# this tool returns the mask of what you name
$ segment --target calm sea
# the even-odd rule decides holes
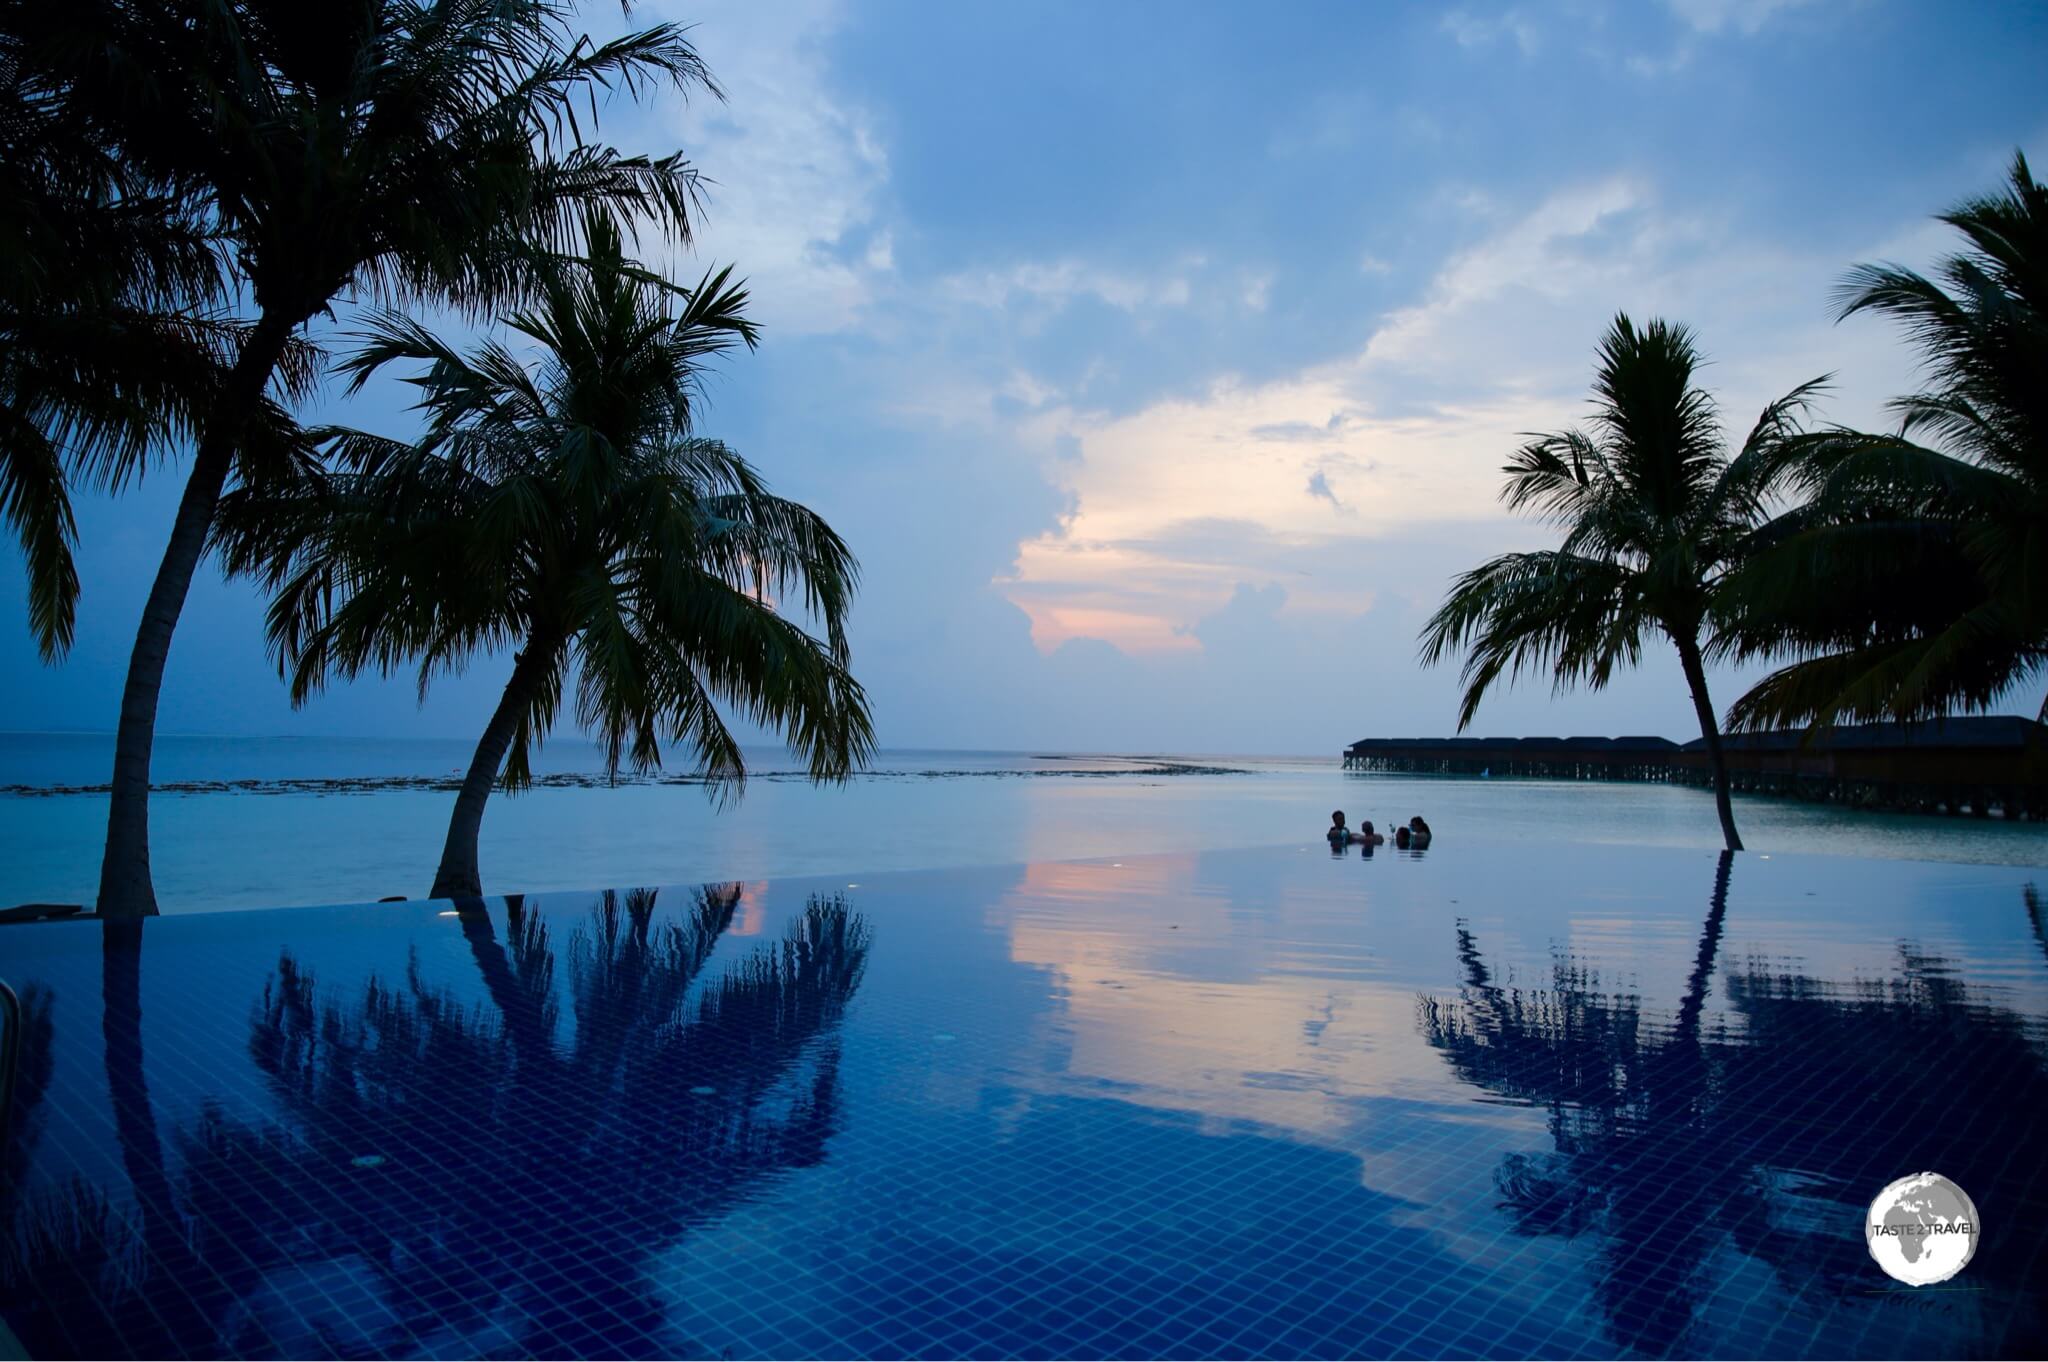
[[[743,799],[718,804],[699,783],[669,778],[605,783],[596,749],[573,736],[547,745],[535,760],[541,786],[514,797],[494,796],[483,827],[482,866],[488,892],[536,891],[994,864],[1317,841],[1333,807],[1386,824],[1421,812],[1437,833],[1431,855],[1454,856],[1461,842],[1565,842],[1596,856],[1604,843],[1715,848],[1720,840],[1708,794],[1667,786],[1355,774],[1331,758],[887,750],[869,772],[839,787],[812,787],[784,752],[758,751]],[[470,743],[433,740],[163,737],[155,755],[152,865],[165,912],[352,901],[426,891]],[[0,906],[25,901],[86,902],[95,892],[112,744],[108,735],[0,734]],[[2048,863],[2048,830],[2044,825],[1851,813],[1784,800],[1741,800],[1736,811],[1749,849],[2025,865]]]

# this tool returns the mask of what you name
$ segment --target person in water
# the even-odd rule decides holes
[[[1342,845],[1357,842],[1369,845],[1384,843],[1385,838],[1376,833],[1370,820],[1364,821],[1359,829],[1354,831],[1345,824],[1346,815],[1341,809],[1332,812],[1332,825],[1326,835],[1333,844]]]
[[[1426,848],[1430,843],[1432,834],[1428,825],[1419,814],[1411,818],[1408,828],[1412,846],[1416,849]]]
[[[1396,830],[1394,844],[1397,849],[1410,849],[1412,841],[1412,835],[1410,827],[1406,825],[1399,825]]]

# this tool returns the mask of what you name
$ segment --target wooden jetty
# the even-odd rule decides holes
[[[1854,807],[2041,820],[2048,817],[2048,724],[2017,716],[1971,716],[1910,725],[1882,724],[1724,736],[1732,787],[1738,792],[1782,796]],[[1344,750],[1343,766],[1353,771],[1558,779],[1649,781],[1709,785],[1713,778],[1703,738],[1682,744],[1658,736],[1582,737],[1362,739]]]

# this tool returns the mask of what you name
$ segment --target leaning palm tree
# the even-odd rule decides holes
[[[401,316],[383,315],[347,367],[358,384],[389,363],[418,363],[426,433],[412,445],[350,429],[322,433],[342,471],[281,490],[247,489],[230,495],[220,521],[231,570],[259,574],[274,592],[268,631],[297,702],[326,679],[417,663],[420,686],[478,653],[516,649],[510,676],[461,787],[431,896],[479,895],[478,834],[491,788],[528,783],[530,749],[550,729],[574,671],[578,720],[601,738],[609,771],[659,767],[664,739],[686,744],[714,792],[739,789],[746,761],[718,703],[784,735],[817,780],[843,779],[872,749],[865,694],[849,672],[845,621],[858,569],[844,542],[811,510],[769,494],[756,471],[728,447],[692,434],[701,374],[709,357],[754,340],[743,291],[724,271],[685,291],[626,260],[616,229],[593,218],[588,261],[555,260],[538,305],[507,320],[539,353],[529,364],[495,341],[463,354]],[[822,641],[780,611],[775,600],[791,600],[824,624]]]
[[[528,249],[571,243],[588,208],[684,234],[695,209],[696,177],[681,157],[631,158],[585,139],[599,97],[618,89],[633,97],[655,84],[715,90],[700,60],[675,26],[662,25],[599,44],[572,31],[570,0],[83,0],[28,7],[50,31],[41,50],[56,54],[82,117],[142,182],[197,203],[227,264],[230,293],[247,304],[228,365],[198,415],[190,474],[132,648],[119,719],[98,908],[111,917],[154,913],[147,825],[150,760],[158,698],[174,629],[206,545],[219,497],[232,476],[254,485],[294,473],[294,441],[257,438],[301,329],[343,303],[423,300],[485,315],[523,296]]]
[[[1712,768],[1718,814],[1727,849],[1740,849],[1720,734],[1704,671],[1702,647],[1722,579],[1741,559],[1750,533],[1764,521],[1785,450],[1821,381],[1805,383],[1766,407],[1738,454],[1728,457],[1714,402],[1694,381],[1701,358],[1690,330],[1655,319],[1640,329],[1620,314],[1602,343],[1595,379],[1593,429],[1535,436],[1508,463],[1503,498],[1512,510],[1532,510],[1567,532],[1560,549],[1501,555],[1460,576],[1422,632],[1422,658],[1431,665],[1468,646],[1459,729],[1469,726],[1486,691],[1502,676],[1548,667],[1558,690],[1577,684],[1602,689],[1619,666],[1636,664],[1649,631],[1662,632],[1678,652]]]
[[[1890,404],[1901,424],[1892,435],[1821,430],[1800,441],[1793,477],[1811,495],[1766,531],[1767,544],[1732,582],[1722,648],[1731,655],[1787,661],[1734,704],[1730,722],[1745,727],[1883,720],[1909,721],[1989,708],[2048,669],[2048,188],[2034,180],[2023,156],[2016,156],[2005,192],[1969,200],[1941,218],[1967,238],[1968,250],[1942,260],[1935,280],[1893,265],[1863,265],[1846,277],[1839,294],[1839,317],[1874,311],[1900,320],[1921,352],[1932,382],[1926,391]]]
[[[47,662],[59,659],[72,641],[78,593],[71,483],[82,474],[117,486],[149,457],[193,433],[193,421],[233,357],[234,329],[221,314],[223,275],[201,204],[140,174],[90,117],[54,36],[62,7],[0,0],[0,507],[24,555],[30,627]]]

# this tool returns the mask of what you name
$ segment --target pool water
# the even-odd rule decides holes
[[[2040,1356],[2048,1342],[2048,1172],[2048,870],[1617,847],[1463,846],[1443,837],[1423,856],[1303,847],[489,900],[183,915],[127,929],[75,921],[0,928],[0,975],[22,993],[30,1021],[0,1185],[0,1317],[31,1356]],[[1894,1283],[1865,1250],[1866,1206],[1887,1182],[1930,1169],[1963,1187],[1983,1219],[1974,1260],[1938,1287]]]

